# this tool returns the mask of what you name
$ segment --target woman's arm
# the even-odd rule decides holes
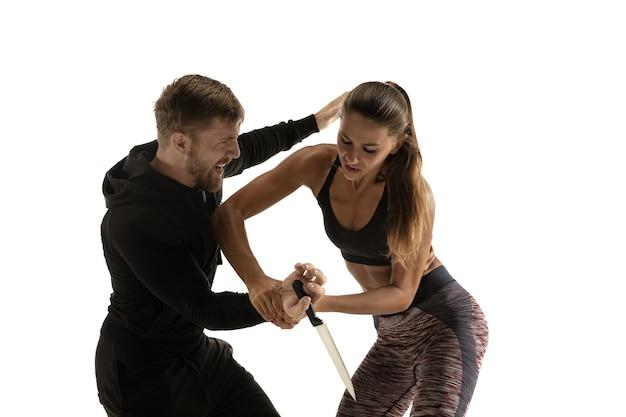
[[[433,197],[429,187],[427,187],[429,195],[430,211],[430,218],[429,227],[424,233],[416,261],[409,266],[397,261],[392,262],[392,268],[390,284],[358,294],[334,296],[326,295],[316,304],[316,311],[339,312],[357,314],[372,314],[377,315],[398,313],[407,309],[412,302],[424,272],[429,255],[432,238],[432,229],[434,218],[435,206]]]
[[[233,268],[242,279],[248,288],[253,305],[263,317],[269,320],[282,310],[279,297],[275,296],[279,282],[266,276],[251,250],[244,225],[244,220],[259,213],[292,193],[302,185],[311,186],[321,174],[320,169],[327,158],[327,146],[312,146],[303,148],[289,156],[275,168],[260,176],[238,191],[222,204],[212,216],[212,225],[217,241]]]
[[[332,296],[327,294],[315,305],[316,312],[337,312],[355,314],[370,314],[377,315],[398,313],[405,310],[410,306],[420,282],[425,266],[424,261],[409,268],[400,262],[393,262],[390,284],[358,294]]]

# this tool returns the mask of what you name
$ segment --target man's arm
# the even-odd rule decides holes
[[[228,177],[240,174],[245,169],[260,164],[281,151],[288,150],[295,144],[312,134],[319,131],[314,114],[303,119],[295,121],[282,122],[276,125],[266,127],[239,135],[238,141],[240,150],[240,157],[232,161],[225,167],[224,176]]]
[[[284,122],[239,135],[238,141],[240,152],[240,157],[232,161],[225,167],[224,176],[228,177],[240,174],[245,169],[260,164],[276,154],[289,149],[294,145],[314,133],[318,132],[326,127],[339,117],[341,107],[347,93],[344,93],[330,102],[319,111],[301,120]]]
[[[109,231],[113,249],[119,254],[141,283],[162,302],[198,326],[214,330],[234,329],[252,326],[264,322],[252,305],[247,294],[242,294],[227,292],[216,293],[212,292],[206,276],[184,242],[167,243],[155,241],[149,232],[140,225],[145,225],[145,213],[142,221],[136,218],[130,218],[113,214],[109,221]],[[150,222],[150,224],[168,224],[163,222]]]

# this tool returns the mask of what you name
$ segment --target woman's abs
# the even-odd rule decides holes
[[[392,268],[391,266],[375,266],[359,264],[346,261],[346,265],[349,271],[359,283],[364,291],[372,290],[389,284],[391,276]],[[432,253],[428,260],[422,276],[424,276],[443,264]]]

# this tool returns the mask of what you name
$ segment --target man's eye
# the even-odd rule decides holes
[[[351,144],[351,142],[345,139],[342,139],[342,143],[345,144]]]

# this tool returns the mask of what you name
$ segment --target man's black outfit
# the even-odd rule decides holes
[[[211,193],[199,188],[190,188],[154,170],[150,164],[156,153],[157,145],[156,141],[132,148],[128,156],[107,171],[103,186],[107,209],[101,227],[104,254],[111,276],[113,291],[108,315],[104,321],[96,353],[96,373],[99,397],[109,416],[278,416],[268,398],[249,373],[232,358],[232,349],[227,342],[205,336],[203,329],[221,330],[242,328],[258,324],[264,321],[251,304],[248,295],[228,292],[213,293],[211,289],[217,264],[221,263],[219,248],[210,229],[210,216],[221,201],[221,192]],[[243,134],[238,138],[241,155],[225,167],[224,177],[236,175],[300,141],[319,129],[312,114],[305,119],[284,123]]]

